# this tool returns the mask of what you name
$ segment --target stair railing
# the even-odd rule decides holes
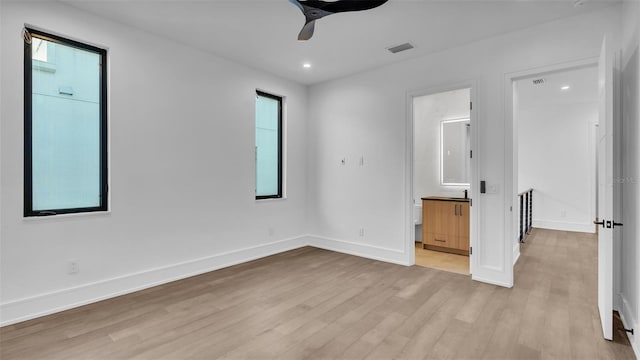
[[[533,189],[531,188],[518,194],[519,200],[519,242],[524,243],[526,236],[530,234],[532,226],[533,200]]]

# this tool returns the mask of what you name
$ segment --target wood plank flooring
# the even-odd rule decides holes
[[[422,243],[416,242],[415,247],[415,264],[419,266],[442,270],[454,272],[460,274],[469,275],[469,258],[468,256],[449,253],[438,251],[429,250],[422,247]]]
[[[307,247],[14,325],[0,328],[0,359],[22,359],[385,359],[634,359],[632,349],[617,330],[613,343],[602,339],[596,303],[596,241],[594,236],[536,229],[522,248],[522,255],[515,272],[515,288],[508,289],[473,281],[467,276],[417,266],[405,267]]]

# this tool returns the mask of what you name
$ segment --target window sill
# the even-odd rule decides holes
[[[270,202],[277,202],[287,200],[287,197],[285,196],[278,198],[273,198],[255,199],[256,204],[257,203]]]
[[[28,222],[33,222],[49,220],[49,221],[53,221],[57,219],[69,219],[87,217],[91,217],[110,216],[112,211],[108,210],[106,211],[80,212],[76,213],[72,213],[60,214],[44,216],[33,216],[25,217],[23,214],[23,221]]]

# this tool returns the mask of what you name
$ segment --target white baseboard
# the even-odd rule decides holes
[[[514,243],[513,252],[513,263],[514,267],[515,265],[519,259],[520,255],[521,255],[520,250],[520,244],[519,242],[515,244]]]
[[[302,247],[308,245],[308,237],[301,236],[247,248],[241,249],[157,268],[91,283],[83,285],[12,301],[0,305],[0,326],[5,326],[69,309],[148,288],[173,281],[182,279],[241,263]]]
[[[626,329],[635,329],[635,331],[638,331],[637,325],[638,325],[637,321],[634,317],[630,305],[623,294],[620,294],[619,297],[622,304],[621,310],[619,311],[620,315],[623,325]],[[636,357],[636,358],[640,358],[640,336],[627,333],[629,339]]]
[[[486,283],[499,286],[508,288],[512,288],[514,283],[510,283],[487,278],[479,276],[472,274],[472,278],[473,280]]]
[[[547,220],[533,219],[532,224],[533,227],[546,229],[576,232],[591,233],[595,233],[595,226],[591,223],[586,223],[564,222],[553,220]]]
[[[310,246],[357,256],[408,266],[413,265],[409,258],[408,260],[409,255],[402,251],[394,249],[380,247],[336,239],[313,235],[309,235],[308,238]]]

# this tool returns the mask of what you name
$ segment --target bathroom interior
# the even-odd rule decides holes
[[[469,192],[471,173],[470,150],[471,146],[470,109],[471,88],[463,88],[413,98],[414,145],[414,212],[415,234],[415,265],[470,275],[469,258],[470,205]]]

